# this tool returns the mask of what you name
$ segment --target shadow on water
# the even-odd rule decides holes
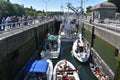
[[[71,42],[62,42],[61,46],[61,50],[60,54],[59,59],[57,59],[53,60],[53,64],[55,65],[59,60],[66,59],[72,63],[78,70],[80,79],[83,80],[97,80],[95,76],[94,76],[90,70],[89,66],[89,62],[93,61],[91,59],[91,57],[88,62],[84,63],[81,63],[71,55],[71,52],[73,43]]]

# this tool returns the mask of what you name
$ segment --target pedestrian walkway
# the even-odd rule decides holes
[[[118,25],[109,24],[103,23],[94,23],[96,22],[92,23],[93,24],[100,27],[105,28],[105,29],[113,31],[117,33],[120,33],[120,26]]]
[[[6,31],[0,31],[0,40],[2,40],[8,37],[22,32],[32,28],[38,27],[40,25],[53,21],[55,19],[50,19],[48,20],[44,20],[41,22],[38,21],[40,20],[35,20],[35,23],[30,25],[23,25],[18,28],[17,26],[16,28]]]
[[[119,35],[120,31],[120,24],[115,23],[117,24],[113,23],[104,23],[92,22],[90,23],[89,20],[84,19],[84,23],[87,23],[93,25],[93,26],[97,26],[106,30],[113,31],[111,32],[118,33]]]

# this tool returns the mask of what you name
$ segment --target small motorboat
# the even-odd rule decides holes
[[[90,54],[90,48],[88,44],[84,42],[83,43],[82,37],[82,35],[80,38],[74,41],[71,53],[72,53],[72,54],[78,61],[83,62],[87,62],[89,60]]]
[[[109,76],[107,74],[103,74],[105,73],[101,70],[101,67],[92,63],[89,63],[90,67],[90,68],[92,72],[96,77],[98,80],[111,80]]]
[[[41,60],[37,60],[29,62],[25,68],[25,74],[26,74],[24,78],[24,80],[52,80],[53,66],[53,64],[51,60],[46,58],[45,58]]]
[[[41,57],[44,58],[44,57],[48,58],[52,58],[50,59],[54,58],[58,58],[60,53],[61,42],[59,38],[57,36],[53,35],[49,35],[46,41],[45,42],[44,48],[43,49],[41,53]]]
[[[72,63],[71,63],[65,59],[64,60],[60,60],[59,63],[58,61],[54,68],[53,76],[53,80],[80,80],[78,73],[78,70],[74,67]]]

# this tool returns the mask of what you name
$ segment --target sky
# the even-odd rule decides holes
[[[11,3],[16,3],[20,5],[24,5],[24,7],[29,7],[29,9],[31,5],[33,8],[34,9],[44,11],[42,10],[49,11],[65,11],[69,10],[67,8],[66,10],[68,1],[75,7],[77,8],[78,7],[81,5],[81,0],[10,0]],[[106,0],[83,0],[83,7],[85,11],[86,7],[91,6],[93,6],[102,2],[108,1]],[[65,7],[62,9],[61,6]]]

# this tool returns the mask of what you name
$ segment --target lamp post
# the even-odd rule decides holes
[[[47,1],[45,0],[42,1],[45,3],[45,8],[46,12],[45,10],[46,13],[46,17],[47,15]]]

